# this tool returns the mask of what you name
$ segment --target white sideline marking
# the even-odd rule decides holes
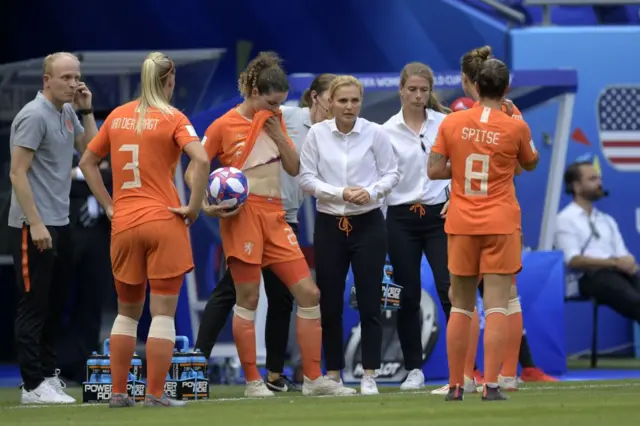
[[[520,387],[518,391],[557,390],[573,390],[619,388],[631,388],[640,387],[640,381],[632,383],[621,383],[569,385],[570,386],[550,386]],[[232,402],[260,400],[271,400],[276,401],[285,399],[292,400],[307,398],[342,398],[357,397],[361,395],[345,396],[335,396],[331,395],[325,396],[303,396],[299,394],[294,394],[290,396],[284,396],[269,398],[254,398],[240,397],[214,398],[206,400],[188,401],[188,405],[195,404]],[[106,408],[106,403],[91,403],[81,404],[29,405],[0,406],[0,411],[6,410],[27,409],[38,409],[54,407],[57,408],[78,408],[101,407]],[[431,395],[431,391],[439,388],[430,386],[424,390],[418,391],[405,391],[385,392],[380,394],[381,396],[388,395]]]

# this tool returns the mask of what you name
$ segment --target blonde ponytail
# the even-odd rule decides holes
[[[173,109],[164,91],[164,86],[169,75],[175,73],[174,63],[167,56],[159,52],[153,52],[148,55],[142,65],[141,72],[141,92],[139,100],[139,105],[137,109],[138,115],[136,126],[136,132],[141,135],[145,126],[145,118],[149,107],[157,109],[164,115],[173,115]]]

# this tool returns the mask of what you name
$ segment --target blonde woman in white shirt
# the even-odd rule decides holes
[[[401,308],[398,312],[397,326],[405,367],[409,374],[401,386],[401,390],[415,390],[423,387],[425,380],[422,369],[423,361],[423,350],[420,318],[421,282],[421,262],[424,253],[432,269],[436,288],[447,320],[451,309],[451,303],[448,297],[450,282],[447,264],[447,237],[444,231],[445,216],[448,204],[449,180],[430,180],[427,176],[427,159],[441,123],[447,111],[442,107],[433,93],[434,76],[432,70],[425,64],[415,62],[406,65],[401,72],[400,87],[401,110],[383,125],[389,134],[399,162],[400,181],[385,201],[387,208],[386,220],[388,233],[388,248],[396,282],[404,287],[401,296]]]
[[[335,118],[313,125],[309,132],[300,155],[301,168],[300,181],[302,189],[316,197],[318,214],[315,222],[314,239],[316,278],[321,294],[321,305],[325,366],[329,377],[339,382],[341,371],[345,365],[343,341],[343,315],[345,284],[349,266],[353,272],[362,332],[362,359],[365,372],[361,382],[361,394],[366,395],[379,394],[373,372],[381,366],[381,326],[380,287],[387,246],[386,228],[381,208],[383,199],[399,181],[399,175],[396,158],[389,137],[381,126],[359,117],[363,93],[363,86],[354,76],[339,76],[333,80],[329,90],[330,110]]]

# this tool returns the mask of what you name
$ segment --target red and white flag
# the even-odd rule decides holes
[[[640,171],[640,86],[609,86],[601,94],[597,103],[598,129],[603,153],[613,167],[620,171]]]

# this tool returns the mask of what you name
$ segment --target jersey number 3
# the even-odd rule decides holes
[[[120,147],[119,152],[130,152],[132,156],[132,161],[125,164],[122,170],[131,170],[133,174],[133,180],[127,181],[123,183],[121,189],[127,189],[138,188],[142,186],[141,182],[139,166],[139,145],[135,144],[125,144]]]
[[[489,172],[490,158],[488,155],[473,153],[468,156],[465,162],[465,194],[472,196],[487,196],[488,192],[488,184]],[[479,189],[474,189],[472,184],[473,180],[479,183]],[[480,171],[474,171],[474,165],[477,170],[477,163],[480,163]]]

